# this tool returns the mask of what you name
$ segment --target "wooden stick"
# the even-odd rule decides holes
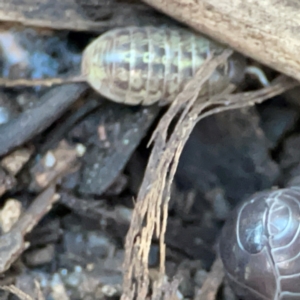
[[[106,0],[88,1],[80,0],[23,0],[21,1],[11,0],[0,1],[0,21],[18,23],[28,26],[33,26],[45,28],[68,30],[102,32],[111,28],[118,27],[122,27],[135,24],[146,9],[149,14],[149,7],[136,1],[128,1]],[[155,18],[153,12],[150,12],[150,17]],[[148,14],[144,18],[149,19]],[[1,29],[4,26],[2,22]]]
[[[220,42],[227,44],[234,49],[276,70],[294,78],[300,81],[300,59],[299,55],[300,43],[300,2],[296,0],[215,0],[143,0],[143,1],[159,10]]]

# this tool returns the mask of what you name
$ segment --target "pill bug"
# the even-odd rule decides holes
[[[234,211],[224,226],[221,234],[219,247],[221,259],[222,259],[228,280],[233,289],[238,296],[245,300],[291,300],[300,299],[300,287],[299,283],[300,277],[300,187],[291,187],[272,191],[263,192],[256,194],[240,204]]]
[[[86,82],[97,92],[109,100],[130,105],[150,105],[158,101],[162,104],[167,104],[174,100],[183,89],[185,85],[196,73],[208,56],[221,54],[227,47],[216,42],[196,32],[177,27],[154,27],[150,26],[142,27],[129,26],[129,27],[112,29],[99,36],[86,47],[82,55],[81,68],[81,75],[65,78],[31,79],[33,80],[21,79],[12,80],[0,78],[0,85],[8,87],[21,86],[50,86],[58,84],[77,82]],[[201,95],[212,95],[220,93],[231,83],[237,86],[242,82],[246,73],[251,74],[258,78],[262,85],[268,85],[268,81],[261,69],[254,66],[247,66],[245,57],[234,52],[223,65],[218,67],[206,83],[202,86]]]
[[[150,105],[158,101],[169,103],[178,95],[188,81],[192,78],[204,61],[213,52],[219,55],[226,47],[199,34],[184,29],[165,27],[160,28],[152,27],[132,27],[112,29],[97,38],[87,46],[83,53],[81,69],[82,75],[94,90],[112,101],[135,105],[139,104]],[[203,87],[201,93],[217,94],[231,83],[236,84],[242,81],[246,65],[245,58],[235,52],[228,60],[225,66],[220,66]]]

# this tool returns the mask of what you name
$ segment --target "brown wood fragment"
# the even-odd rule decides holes
[[[131,209],[124,206],[118,205],[114,206],[113,210],[108,208],[103,202],[105,201],[92,201],[92,199],[77,198],[69,192],[61,191],[60,194],[60,198],[59,202],[63,204],[72,210],[79,215],[95,220],[100,220],[98,219],[106,220],[111,219],[126,226],[130,223],[132,213]]]
[[[80,11],[80,5],[77,4],[75,0],[67,0],[61,1],[57,0],[51,1],[26,0],[28,1],[13,0],[11,1],[2,1],[0,4],[0,19],[3,21],[9,21],[23,23],[24,25],[28,25],[46,27],[61,29],[70,29],[71,23],[74,28],[83,28],[87,29],[90,27],[97,26],[97,22],[89,21],[87,17],[84,15],[84,11]]]
[[[32,108],[28,109],[16,118],[5,124],[0,127],[0,156],[6,154],[10,151],[33,138],[33,137],[47,128],[65,112],[79,97],[83,95],[88,88],[86,84],[71,84],[57,87],[50,90],[41,97],[40,101],[35,104]]]
[[[0,196],[1,196],[6,192],[11,189],[16,185],[16,181],[15,177],[9,174],[8,175],[6,171],[0,167]]]
[[[216,299],[216,296],[219,288],[222,283],[224,277],[224,273],[222,261],[218,258],[217,258],[214,263],[202,287],[197,293],[194,299],[195,300],[212,300]]]
[[[35,285],[36,287],[35,292],[36,296],[34,299],[29,295],[24,292],[14,285],[2,286],[1,289],[7,291],[16,296],[21,300],[45,300],[45,299],[41,291],[41,288],[38,282],[36,281],[35,280]]]
[[[48,186],[52,182],[64,174],[75,170],[79,167],[78,160],[80,154],[75,146],[71,146],[64,140],[62,140],[55,149],[47,151],[47,153],[29,170],[32,176],[32,180],[30,184],[30,190],[37,192],[39,192]]]
[[[76,138],[82,141],[86,141],[87,149],[82,161],[82,166],[80,172],[80,180],[78,188],[79,192],[84,194],[101,195],[109,190],[115,182],[117,178],[124,168],[132,154],[146,134],[149,128],[153,123],[161,110],[161,108],[157,105],[147,107],[143,107],[134,110],[130,107],[125,107],[113,102],[107,101],[70,131],[68,135],[70,139]]]
[[[23,167],[29,160],[34,151],[33,147],[29,147],[25,148],[26,147],[18,149],[17,149],[8,155],[3,158],[0,162],[1,166],[8,172],[13,176],[17,175],[19,172]]]
[[[106,1],[102,0],[95,1],[75,0],[28,0],[24,1],[20,0],[0,1],[0,20],[9,22],[18,23],[28,26],[46,27],[54,29],[59,29],[85,31],[95,31],[101,32],[112,27],[134,25],[138,20],[139,16],[147,7],[142,3],[137,4],[122,2],[111,0]]]
[[[3,207],[0,211],[0,224],[1,232],[4,233],[9,232],[15,223],[18,221],[23,210],[21,202],[15,199],[10,198],[6,200],[4,205]]]
[[[21,254],[28,246],[23,237],[32,230],[32,229],[51,208],[54,202],[58,201],[58,196],[55,192],[55,186],[53,185],[44,190],[41,194],[40,193],[37,197],[32,203],[28,209],[14,225],[10,231],[0,236],[0,273],[4,272],[9,269],[12,264],[16,261]]]
[[[282,1],[272,0],[252,1],[254,0],[201,0],[197,1],[185,0],[142,0],[145,2],[172,17],[211,37],[228,45],[234,49],[258,61],[287,75],[300,80],[300,61],[298,53],[300,46],[300,20],[299,16],[300,12],[300,5],[299,1],[291,0]]]

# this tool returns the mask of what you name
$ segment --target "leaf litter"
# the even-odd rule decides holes
[[[170,106],[161,119],[153,133],[149,143],[152,147],[151,153],[141,186],[137,197],[125,243],[125,256],[123,264],[123,292],[121,300],[144,299],[156,300],[161,299],[180,299],[181,295],[178,290],[180,278],[175,277],[170,283],[165,274],[165,258],[166,252],[165,235],[168,216],[168,207],[172,184],[182,150],[196,124],[205,117],[226,111],[255,105],[282,93],[299,85],[296,81],[285,76],[280,76],[272,82],[270,86],[263,88],[258,91],[232,94],[234,88],[230,87],[220,94],[212,97],[198,97],[202,85],[207,81],[218,66],[225,63],[228,57],[232,54],[232,50],[227,49],[220,56],[210,56],[196,74],[186,85],[184,89]],[[197,294],[195,300],[214,299],[223,277],[222,271],[216,283],[215,274],[219,267],[218,257],[202,288]],[[160,257],[158,277],[151,283],[148,265],[148,259],[152,237],[159,238]],[[36,223],[37,218],[34,218],[34,223],[23,226],[16,226],[12,229],[18,232],[20,239],[17,254],[12,259],[6,260],[4,270],[13,262],[24,249],[23,239],[25,234],[29,232]],[[13,285],[0,287],[2,289],[8,291],[22,299],[33,299]],[[38,284],[36,282],[36,293],[35,300],[42,300],[43,296]],[[39,220],[51,207],[47,203],[47,208],[36,214]],[[54,195],[55,188],[51,184],[45,193],[49,192]],[[31,207],[24,216],[31,215]],[[45,203],[52,199],[56,201],[55,197],[45,197],[49,199]],[[16,224],[23,224],[24,217]]]

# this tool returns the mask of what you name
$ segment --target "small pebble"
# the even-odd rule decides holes
[[[51,168],[55,165],[56,161],[56,159],[52,152],[48,151],[50,152],[46,152],[48,153],[46,154],[44,162],[45,162],[45,167],[50,168]]]

